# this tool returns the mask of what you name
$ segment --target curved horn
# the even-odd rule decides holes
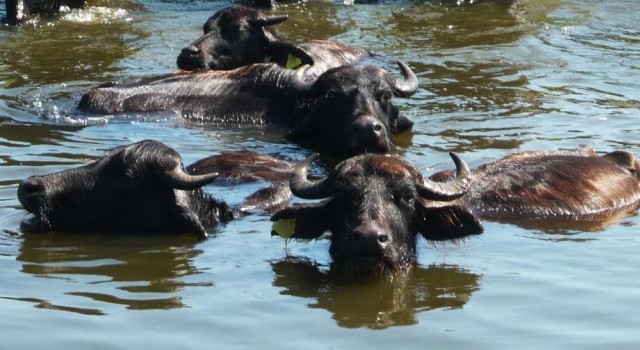
[[[249,22],[252,26],[258,27],[262,27],[271,26],[282,22],[288,19],[288,15],[281,15],[277,16],[270,16],[258,17],[250,19]]]
[[[290,75],[289,86],[297,92],[300,93],[307,93],[311,92],[316,81],[317,77],[308,75],[307,70],[311,67],[307,64],[305,64],[296,69],[294,73]]]
[[[416,76],[414,72],[404,63],[400,61],[396,61],[396,62],[401,70],[405,81],[395,82],[394,91],[398,97],[408,97],[412,95],[417,91],[418,85],[418,81]]]
[[[194,190],[214,181],[219,174],[217,173],[212,173],[200,175],[191,175],[187,173],[179,165],[170,170],[161,171],[161,176],[165,183],[169,184],[172,188],[182,190]]]
[[[456,166],[456,178],[450,182],[442,183],[431,180],[427,178],[424,178],[422,183],[417,185],[418,194],[425,199],[441,201],[450,201],[462,197],[469,189],[471,185],[471,172],[466,163],[455,154],[451,152],[450,155]]]
[[[290,176],[289,185],[292,192],[297,197],[305,199],[319,199],[326,198],[330,196],[328,178],[315,181],[309,181],[307,178],[307,174],[308,168],[312,161],[317,158],[318,154],[315,153],[310,156],[295,166]]]

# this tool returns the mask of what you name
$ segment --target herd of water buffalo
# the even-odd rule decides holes
[[[218,11],[203,26],[204,35],[182,49],[177,61],[180,72],[129,83],[105,83],[84,93],[77,108],[83,112],[106,114],[137,112],[172,111],[187,122],[212,124],[277,123],[289,128],[285,138],[339,162],[324,178],[307,174],[314,155],[297,164],[248,151],[224,152],[185,167],[178,152],[157,141],[148,140],[112,149],[103,158],[85,166],[48,175],[28,177],[19,184],[18,197],[24,208],[35,215],[22,223],[22,231],[193,232],[205,239],[208,228],[256,212],[272,214],[273,233],[288,238],[311,240],[331,232],[330,254],[336,266],[353,271],[378,273],[403,270],[415,262],[417,234],[431,241],[455,240],[484,232],[479,218],[505,220],[605,221],[638,209],[640,205],[640,163],[633,155],[622,150],[600,155],[588,147],[550,152],[520,152],[472,170],[456,154],[450,153],[456,169],[427,176],[410,163],[393,153],[393,136],[410,130],[414,124],[391,101],[393,97],[409,97],[418,90],[418,79],[406,63],[398,62],[401,80],[382,68],[360,63],[372,53],[327,39],[292,44],[272,29],[287,16],[271,16],[255,9],[235,6]],[[201,191],[205,184],[230,181],[236,183],[262,181],[271,185],[253,194],[235,208]],[[314,204],[288,205],[291,197],[322,200]]]

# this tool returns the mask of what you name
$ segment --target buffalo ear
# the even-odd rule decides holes
[[[283,67],[294,69],[304,65],[308,65],[312,66],[314,63],[313,59],[305,50],[298,46],[287,42],[276,41],[270,43],[267,49],[267,54],[270,58],[271,61]]]
[[[411,130],[414,124],[414,122],[410,119],[402,115],[399,115],[396,121],[395,126],[395,132],[399,134],[407,131]]]
[[[465,207],[454,205],[449,206],[428,208],[420,206],[420,218],[418,230],[425,239],[433,241],[441,241],[461,239],[471,235],[481,234],[484,229],[478,218],[474,215]]]
[[[176,218],[176,227],[181,230],[185,230],[187,232],[196,234],[198,238],[202,240],[206,239],[208,235],[206,230],[202,224],[200,220],[194,211],[188,207],[180,204],[178,204],[175,210]]]
[[[273,223],[272,235],[278,235],[285,238],[304,239],[309,240],[319,238],[323,233],[329,229],[326,205],[302,205],[296,206],[288,207],[277,212],[270,218]]]

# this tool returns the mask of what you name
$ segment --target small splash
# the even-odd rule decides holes
[[[75,126],[81,126],[104,125],[109,123],[111,116],[91,116],[89,117],[76,115],[64,109],[62,109],[55,105],[43,108],[42,109],[41,114],[46,119],[57,124],[63,124]],[[37,100],[35,104],[39,103]]]
[[[571,25],[572,26],[564,26],[562,27],[562,31],[564,35],[568,35],[572,33],[575,29],[575,26]]]
[[[99,7],[90,6],[84,9],[74,9],[72,10],[67,7],[61,8],[61,13],[64,13],[62,19],[67,21],[81,23],[110,23],[114,21],[123,19],[128,22],[134,19],[130,17],[126,17],[130,14],[127,10],[119,8]]]

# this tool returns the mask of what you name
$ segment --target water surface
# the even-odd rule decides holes
[[[180,49],[200,34],[204,20],[229,1],[90,1],[88,9],[66,12],[57,18],[39,18],[20,27],[0,26],[0,275],[0,348],[234,348],[348,349],[396,347],[422,349],[636,349],[640,344],[639,216],[635,213],[606,226],[521,227],[510,223],[485,222],[486,234],[459,244],[432,245],[420,240],[418,265],[403,276],[349,280],[329,273],[328,240],[303,244],[270,237],[270,223],[267,215],[255,215],[211,230],[211,238],[201,243],[188,236],[130,237],[99,234],[23,234],[18,227],[26,214],[16,198],[17,183],[28,175],[51,173],[90,162],[112,147],[149,138],[160,140],[176,149],[187,163],[225,150],[250,149],[300,160],[310,152],[283,140],[279,128],[222,129],[185,125],[170,113],[106,116],[84,115],[74,110],[82,92],[97,84],[172,72]],[[314,0],[281,6],[274,11],[292,18],[279,26],[283,35],[294,40],[331,37],[381,54],[376,63],[401,76],[393,60],[407,61],[420,79],[420,91],[410,99],[397,99],[396,104],[416,123],[412,133],[397,140],[399,152],[427,173],[453,167],[447,152],[456,151],[473,167],[517,151],[571,148],[584,144],[603,152],[623,149],[640,156],[640,5],[635,1],[564,0],[490,1],[459,5],[456,1],[391,1],[373,5],[351,5]],[[235,204],[260,185],[209,187],[205,190]]]

